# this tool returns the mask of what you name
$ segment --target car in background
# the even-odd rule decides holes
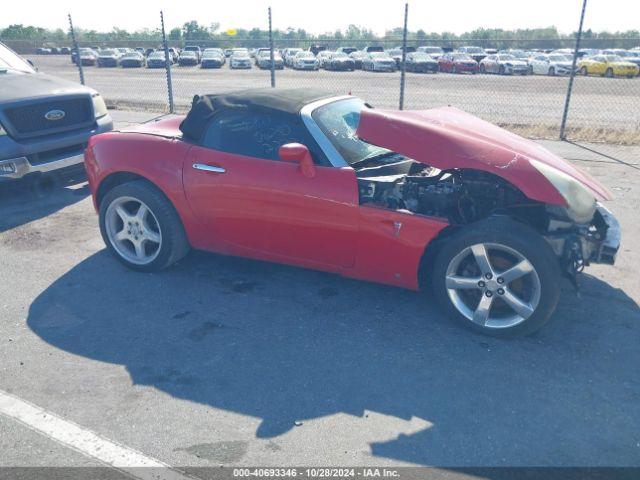
[[[69,47],[61,47],[60,50],[60,54],[70,54],[71,52],[71,48]]]
[[[196,97],[187,116],[174,116],[91,138],[84,158],[103,243],[114,259],[135,272],[158,272],[183,259],[191,248],[294,265],[413,290],[433,297],[450,319],[476,332],[499,337],[527,336],[540,329],[551,317],[560,300],[563,275],[574,275],[591,263],[614,264],[621,237],[619,221],[601,204],[613,196],[587,173],[532,141],[518,136],[456,108],[444,107],[420,111],[372,108],[362,99],[306,89],[292,90],[265,88]],[[424,317],[423,303],[411,308]],[[396,300],[406,304],[408,295]],[[588,316],[588,300],[582,308]]]
[[[324,67],[326,70],[337,71],[354,71],[356,67],[355,62],[347,53],[340,51],[331,52],[328,58],[325,60]]]
[[[366,53],[380,52],[384,52],[385,50],[383,46],[379,45],[369,45],[369,46],[364,47],[362,51]]]
[[[120,66],[123,68],[140,68],[146,66],[146,60],[143,54],[139,51],[135,51],[124,54],[119,60]]]
[[[78,54],[79,52],[80,56],[85,55],[85,57],[88,57],[92,55],[95,57],[94,60],[94,66],[97,59],[97,52],[90,48],[84,47],[78,49]],[[72,63],[77,64],[77,58],[76,51],[72,50],[70,57]]]
[[[633,63],[626,61],[621,57],[617,55],[608,55],[602,54],[589,57],[584,57],[579,60],[578,67],[580,74],[584,76],[591,75],[601,75],[606,77],[623,76],[630,78],[637,76],[639,73],[639,67]]]
[[[605,50],[601,53],[606,54],[611,54],[620,56],[624,61],[632,63],[640,67],[640,53],[626,50],[622,49],[614,49],[610,50]]]
[[[396,68],[401,68],[403,49],[401,45],[400,47],[396,47],[385,51],[396,61]],[[406,46],[406,54],[412,53],[416,51],[416,47],[410,46]]]
[[[572,65],[572,58],[558,54],[539,54],[529,59],[529,68],[530,74],[549,75],[549,76],[562,75],[568,75],[571,73]]]
[[[152,48],[146,48],[144,53],[145,57],[149,57],[152,53],[156,51],[156,49]]]
[[[407,54],[406,59],[406,66],[405,68],[407,72],[422,73],[437,73],[439,70],[439,65],[437,60],[431,56],[421,51],[418,51]]]
[[[296,54],[303,51],[301,48],[297,48],[293,47],[295,48],[286,48],[284,51],[283,57],[286,65],[290,67],[294,66],[293,65],[293,61],[295,57]]]
[[[238,48],[233,50],[229,61],[229,65],[230,69],[252,69],[252,63],[251,58],[247,49]]]
[[[297,53],[293,59],[292,68],[298,70],[319,70],[318,61],[315,56],[311,51],[301,51]]]
[[[7,183],[23,179],[37,180],[40,175],[63,172],[69,169],[82,169],[83,153],[89,139],[92,135],[112,130],[113,123],[103,99],[95,90],[82,85],[38,72],[24,59],[0,42],[0,183]]]
[[[486,51],[482,48],[477,46],[464,46],[457,49],[457,52],[466,54],[474,60],[479,63],[482,59],[486,57],[487,55]]]
[[[356,47],[348,46],[346,47],[340,47],[336,49],[336,52],[340,52],[349,55],[354,52],[358,50]]]
[[[365,57],[363,58],[362,65],[362,70],[376,72],[395,72],[397,67],[394,59],[385,52],[374,51],[370,53]]]
[[[318,66],[320,69],[325,68],[325,60],[328,59],[332,52],[328,50],[323,50],[316,55],[316,58],[318,62]]]
[[[48,55],[52,54],[52,50],[49,48],[44,47],[40,47],[36,49],[36,54],[39,55]]]
[[[261,69],[271,69],[272,64],[271,59],[271,53],[270,49],[262,49],[256,53],[256,65]],[[276,50],[274,50],[273,55],[273,63],[274,69],[280,70],[284,69],[284,61],[280,53]]]
[[[445,54],[445,52],[441,47],[435,46],[421,46],[416,49],[417,53],[418,52],[424,53],[429,55],[437,60],[439,57]]]
[[[119,50],[115,49],[103,49],[98,53],[97,62],[97,66],[102,68],[105,67],[118,67],[120,59],[122,55]]]
[[[479,64],[479,69],[481,73],[494,73],[502,75],[529,75],[529,66],[527,62],[519,59],[510,54],[500,54],[489,55],[481,60]]]
[[[186,51],[190,51],[195,53],[197,61],[197,63],[200,63],[202,55],[202,51],[200,47],[195,45],[188,45],[183,48],[183,52]]]
[[[80,62],[82,66],[94,66],[97,64],[98,54],[95,50],[89,49],[80,49]]]
[[[188,50],[183,50],[180,54],[178,60],[178,66],[196,66],[200,63],[199,60],[198,53],[194,51]]]
[[[466,73],[466,72],[474,74],[478,73],[479,69],[479,63],[466,53],[452,52],[454,53],[447,53],[439,57],[438,62],[440,72],[455,73]]]
[[[226,63],[226,59],[222,50],[218,48],[207,48],[202,52],[202,56],[200,65],[202,69],[213,68],[220,68]]]
[[[164,51],[158,50],[151,53],[147,58],[147,68],[165,68],[166,63],[166,59]],[[170,64],[173,63],[170,57],[168,59]]]
[[[367,53],[360,50],[356,50],[358,51],[351,52],[348,56],[354,60],[354,64],[356,69],[362,69],[362,63],[363,59],[367,56]]]
[[[323,51],[328,50],[328,47],[324,45],[316,44],[315,45],[311,45],[308,50],[310,52],[315,56],[319,53]]]

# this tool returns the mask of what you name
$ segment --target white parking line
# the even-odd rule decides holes
[[[1,390],[0,391],[0,414],[15,420],[65,446],[98,460],[135,478],[146,480],[185,480],[194,478],[171,468],[165,463],[124,446],[120,445],[93,432]]]

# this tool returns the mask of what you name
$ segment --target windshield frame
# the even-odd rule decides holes
[[[335,167],[349,167],[353,164],[359,163],[368,158],[372,158],[382,155],[388,154],[390,150],[363,141],[356,136],[357,126],[353,130],[352,134],[356,141],[371,148],[363,149],[361,156],[349,158],[345,158],[345,150],[332,140],[331,136],[327,134],[328,127],[321,122],[318,116],[322,110],[336,104],[354,103],[359,104],[360,110],[357,111],[359,121],[359,113],[364,108],[370,108],[363,100],[357,97],[347,95],[340,97],[332,97],[308,104],[301,111],[302,118],[309,131],[320,146],[331,163]]]
[[[16,71],[24,73],[36,73],[36,71],[27,60],[23,58],[7,46],[0,42],[0,70],[12,71]]]

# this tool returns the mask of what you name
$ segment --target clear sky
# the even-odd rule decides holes
[[[274,28],[303,28],[312,33],[320,33],[344,28],[351,23],[369,28],[380,35],[387,29],[402,25],[404,0],[380,0],[376,1],[354,0],[172,0],[113,0],[101,2],[86,0],[1,0],[0,27],[15,23],[28,24],[50,28],[66,28],[66,14],[71,11],[75,26],[107,32],[115,26],[129,30],[155,27],[159,21],[159,10],[164,9],[168,29],[193,19],[204,25],[219,22],[222,28],[266,28],[266,10],[269,5],[273,8]],[[478,27],[511,29],[555,26],[563,33],[569,33],[577,28],[582,0],[412,0],[410,4],[409,26],[411,30],[422,29],[426,31],[461,33]],[[584,28],[600,31],[640,29],[640,0],[589,0]]]

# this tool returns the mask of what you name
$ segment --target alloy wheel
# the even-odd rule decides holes
[[[126,260],[137,265],[146,265],[152,262],[159,254],[162,244],[162,234],[158,220],[149,207],[139,199],[132,197],[119,197],[108,206],[105,217],[105,224],[107,236],[111,244],[118,254]]]
[[[525,321],[535,312],[541,297],[541,285],[539,277],[533,265],[520,252],[499,243],[480,243],[465,248],[450,261],[446,271],[445,284],[450,301],[459,312],[470,321],[480,326],[491,329],[497,329],[513,327]]]

